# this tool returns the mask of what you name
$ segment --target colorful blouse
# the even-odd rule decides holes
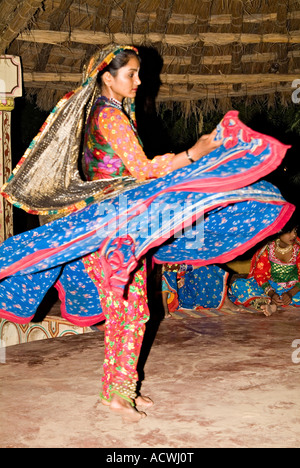
[[[163,176],[170,172],[174,154],[170,153],[156,157],[149,161],[144,152],[136,130],[133,124],[122,108],[121,105],[102,96],[98,98],[93,107],[86,126],[84,143],[83,169],[87,180],[105,179],[109,178],[127,176],[132,176],[139,180],[144,180]]]
[[[291,258],[287,264],[278,259],[275,253],[275,240],[268,244],[253,257],[249,277],[254,277],[258,284],[260,286],[265,290],[270,287],[269,280],[273,280],[274,282],[279,284],[284,288],[289,289],[297,285],[300,287],[300,244],[298,240],[293,247]]]

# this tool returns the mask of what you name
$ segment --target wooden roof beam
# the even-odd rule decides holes
[[[276,52],[267,52],[261,53],[257,52],[252,54],[243,54],[241,58],[241,63],[264,63],[274,61],[276,61],[278,56]],[[232,60],[232,55],[225,55],[203,56],[200,61],[205,65],[210,66],[226,64],[230,64]],[[181,56],[172,56],[168,55],[163,57],[164,64],[167,65],[173,65],[171,64],[187,66],[191,63],[191,58],[189,55]],[[300,58],[300,50],[292,50],[288,52],[288,58]]]
[[[273,13],[257,13],[253,14],[245,13],[243,17],[243,23],[250,24],[266,22],[275,22],[277,18],[277,13],[275,7]],[[180,25],[194,25],[196,20],[196,14],[172,13],[169,19],[169,24]],[[209,25],[230,25],[232,21],[232,14],[213,14],[209,19]],[[145,12],[139,11],[135,19],[136,22],[150,22],[150,25],[156,20],[156,12]],[[122,21],[123,13],[121,9],[111,8],[111,13],[110,15],[112,19],[116,19]],[[94,16],[97,14],[97,8],[86,3],[85,8],[89,15]],[[74,2],[71,7],[71,10],[79,13],[83,10],[82,3]],[[300,11],[288,11],[288,19],[300,19]],[[102,0],[98,3],[105,3],[105,0]],[[113,6],[113,1],[109,3]],[[201,1],[197,0],[196,4]]]
[[[276,93],[283,93],[290,96],[290,86],[287,84],[277,84],[273,85],[267,84],[251,84],[253,85],[243,84],[240,90],[236,91],[234,90],[232,85],[228,84],[225,85],[203,86],[193,87],[192,91],[187,89],[185,85],[162,85],[156,100],[157,103],[175,101],[175,102],[208,99],[213,99],[215,100],[227,97],[245,97],[252,96],[273,95]],[[62,95],[70,91],[70,87],[67,83],[63,82],[58,83],[50,82],[46,84],[41,82],[28,82],[26,84],[26,88],[37,91],[45,89],[47,85],[47,90],[60,91]]]
[[[161,73],[160,78],[162,83],[170,85],[177,84],[186,85],[191,84],[195,85],[220,84],[241,84],[277,83],[286,82],[291,84],[294,80],[299,79],[299,73],[287,74],[254,74],[250,75],[246,74],[235,74],[231,75],[225,74],[212,75],[170,74]],[[68,73],[24,72],[23,77],[24,82],[62,82],[79,83],[82,77],[81,73]]]
[[[220,46],[232,44],[234,42],[239,42],[243,44],[260,44],[258,43],[287,44],[291,43],[300,44],[300,31],[291,31],[287,34],[274,33],[270,34],[248,34],[218,33],[200,33],[197,35],[187,34],[181,35],[169,34],[165,35],[160,33],[134,34],[116,33],[111,35],[101,32],[94,32],[82,30],[64,31],[42,30],[31,30],[18,34],[17,40],[40,43],[46,43],[59,45],[68,42],[73,42],[89,44],[106,45],[113,43],[133,43],[139,45],[150,43],[154,44],[162,42],[167,45],[179,47],[193,46],[201,40],[208,46]]]
[[[157,103],[162,102],[168,102],[173,101],[177,102],[188,101],[196,101],[210,99],[219,100],[217,99],[240,97],[251,97],[269,95],[273,95],[277,93],[283,93],[287,95],[289,94],[289,87],[279,85],[276,87],[262,87],[258,88],[255,86],[251,88],[247,86],[242,86],[240,90],[236,91],[231,87],[224,88],[218,87],[207,89],[206,88],[200,89],[194,88],[190,91],[188,91],[183,87],[174,87],[170,90],[169,88],[161,89],[156,99]]]
[[[261,63],[272,63],[277,61],[278,57],[276,50],[275,52],[271,52],[247,54],[242,56],[242,64]],[[165,68],[161,73],[170,72],[170,67],[173,65],[187,68],[191,62],[191,55],[177,56],[164,55],[163,62]],[[201,63],[206,67],[218,67],[225,64],[231,64],[232,56],[228,54],[226,55],[201,56]],[[63,59],[80,60],[84,51],[83,49],[56,48],[55,55],[60,62]],[[77,69],[76,71],[72,69],[72,65],[70,63],[66,64],[62,62],[58,65],[54,64],[48,64],[47,72],[64,73],[79,73],[82,68]],[[300,50],[290,50],[288,54],[289,59],[300,59]],[[31,72],[31,65],[27,62],[27,66],[23,68],[25,72]]]

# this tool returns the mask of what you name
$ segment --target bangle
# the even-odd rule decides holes
[[[267,286],[269,287],[266,287],[264,291],[265,293],[265,294],[269,295],[270,294],[268,293],[273,291],[275,293],[276,292],[271,286]]]
[[[187,157],[191,163],[194,163],[195,161],[190,155],[187,149],[186,152]]]

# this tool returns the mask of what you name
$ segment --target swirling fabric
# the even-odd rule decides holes
[[[217,138],[224,138],[222,146],[197,162],[160,178],[138,183],[133,188],[124,184],[121,193],[107,192],[104,200],[92,203],[84,208],[38,228],[9,239],[0,246],[0,316],[23,324],[31,320],[38,306],[49,287],[54,284],[58,287],[62,304],[62,314],[75,324],[90,325],[99,321],[103,316],[96,285],[92,280],[82,259],[93,251],[98,253],[105,276],[104,281],[115,294],[122,297],[131,273],[150,249],[155,261],[161,263],[181,263],[205,265],[230,261],[266,237],[276,232],[288,221],[294,210],[294,206],[284,200],[278,189],[265,181],[255,182],[279,166],[288,148],[273,138],[254,132],[239,121],[237,112],[233,111],[227,114],[218,126]]]

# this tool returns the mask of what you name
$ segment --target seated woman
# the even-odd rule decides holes
[[[296,306],[300,306],[300,241],[297,237],[297,224],[292,218],[278,234],[275,240],[269,242],[255,254],[251,262],[250,272],[247,278],[239,278],[234,281],[230,287],[229,294],[230,299],[236,304],[242,305],[246,307],[253,307],[268,316],[277,311],[278,307],[291,305]]]
[[[164,309],[165,317],[170,317],[172,313],[179,309],[192,309],[196,310],[207,309],[220,309],[225,306],[231,309],[240,309],[232,303],[228,298],[227,293],[227,283],[228,273],[216,265],[212,265],[197,267],[192,265],[180,264],[164,264],[162,274],[162,300]]]

